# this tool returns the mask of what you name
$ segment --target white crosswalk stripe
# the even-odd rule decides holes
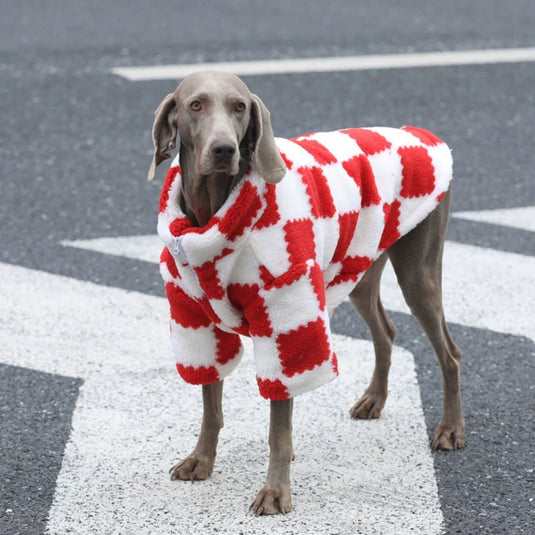
[[[535,340],[535,288],[533,281],[535,270],[535,257],[494,250],[453,242],[446,242],[444,256],[443,279],[444,306],[448,321],[473,327],[482,328],[504,333],[526,336]],[[157,262],[163,244],[157,236],[128,236],[124,237],[62,242],[66,245],[151,262]],[[388,264],[383,277],[381,289],[384,304],[387,309],[400,312],[409,313],[396,281],[392,268]]]
[[[294,431],[297,455],[293,468],[295,512],[287,518],[276,518],[268,525],[256,523],[245,511],[261,482],[266,467],[268,407],[256,391],[250,344],[239,370],[226,381],[225,403],[227,418],[215,472],[208,482],[193,485],[170,481],[165,470],[193,446],[201,411],[200,389],[181,384],[168,357],[167,302],[163,299],[0,263],[0,342],[5,363],[84,379],[48,525],[49,533],[64,533],[83,525],[86,533],[104,533],[113,524],[115,532],[158,533],[198,533],[217,526],[221,534],[252,530],[258,533],[308,532],[318,530],[319,522],[360,533],[384,533],[393,525],[402,526],[400,533],[441,533],[442,516],[412,354],[398,347],[394,352],[389,402],[379,422],[352,422],[345,411],[364,388],[373,368],[373,349],[371,343],[334,335],[341,371],[340,379],[315,392],[297,398]],[[444,262],[444,304],[450,322],[534,338],[535,297],[532,282],[535,265],[534,257],[446,242]],[[157,263],[162,244],[156,235],[107,238],[66,242],[62,245]],[[452,214],[457,217],[530,229],[532,207],[522,209]],[[390,267],[386,269],[382,289],[383,301],[389,310],[408,312]],[[315,512],[320,503],[323,508],[320,522]],[[321,413],[310,409],[321,405]]]
[[[387,533],[396,525],[396,533],[441,534],[442,516],[412,354],[398,347],[394,350],[389,402],[380,421],[352,422],[346,413],[372,374],[373,350],[371,343],[335,335],[341,378],[314,392],[296,398],[294,437],[297,458],[292,467],[294,513],[260,524],[246,509],[263,481],[267,464],[268,405],[257,393],[250,345],[240,368],[226,382],[225,403],[226,425],[221,438],[217,467],[211,479],[201,484],[171,482],[166,470],[192,447],[200,421],[200,389],[181,384],[168,357],[167,304],[164,299],[89,283],[0,263],[0,341],[4,363],[85,379],[73,418],[73,429],[66,451],[48,524],[48,533],[89,533],[183,534],[208,532],[216,528],[223,534],[250,533],[267,534],[328,532],[329,524],[346,533]]]
[[[477,211],[470,211],[456,212],[451,215],[457,218],[505,226],[533,232],[535,232],[535,206],[528,206],[526,207],[519,207],[507,209],[501,209]],[[535,244],[533,252],[535,252]]]

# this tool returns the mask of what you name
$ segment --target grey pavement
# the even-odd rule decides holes
[[[322,1],[294,2],[231,1],[71,2],[3,2],[0,23],[0,262],[158,296],[164,295],[157,268],[144,262],[63,247],[59,241],[154,233],[162,170],[152,184],[145,180],[152,150],[150,137],[153,109],[177,83],[170,81],[129,82],[110,73],[112,67],[171,63],[522,47],[535,47],[535,3],[527,0],[512,0],[505,5],[494,0],[384,2]],[[359,126],[416,124],[431,129],[448,142],[454,152],[455,174],[452,208],[455,212],[535,206],[533,139],[535,119],[535,63],[523,63],[339,73],[268,75],[243,78],[270,108],[276,136],[291,136],[310,131]],[[434,465],[446,533],[480,534],[531,533],[535,524],[534,479],[535,346],[532,339],[454,324],[451,331],[463,351],[463,391],[467,424],[467,447],[459,452],[434,454]],[[7,535],[44,533],[81,381],[0,363],[0,532]],[[440,414],[440,378],[433,354],[413,319],[403,313],[391,314],[400,332],[397,343],[414,353],[428,433],[432,433]],[[448,240],[533,257],[535,252],[534,232],[452,218]],[[366,328],[344,304],[333,317],[333,331],[366,339]],[[82,526],[79,533],[92,532]]]

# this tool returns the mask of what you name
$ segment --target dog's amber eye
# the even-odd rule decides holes
[[[243,102],[238,102],[235,106],[235,111],[240,112],[241,112],[245,111],[246,107],[246,104]]]
[[[195,112],[197,112],[201,111],[202,107],[201,103],[198,101],[193,101],[190,105],[190,109]]]

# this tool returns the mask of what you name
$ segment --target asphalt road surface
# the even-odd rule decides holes
[[[296,401],[296,461],[293,471],[294,512],[284,518],[254,518],[246,509],[262,482],[266,464],[267,407],[252,388],[250,363],[225,388],[226,424],[212,481],[193,485],[169,481],[165,471],[192,446],[200,412],[198,392],[179,383],[168,355],[166,307],[157,266],[156,213],[164,169],[151,184],[145,180],[152,152],[150,133],[154,108],[178,81],[167,79],[133,81],[113,73],[115,67],[307,58],[534,48],[535,4],[530,0],[437,2],[306,1],[136,2],[58,2],[3,2],[0,23],[0,524],[1,534],[306,533],[528,534],[535,530],[535,368],[535,193],[533,144],[535,117],[535,64],[532,60],[402,68],[261,74],[242,77],[270,108],[274,132],[281,137],[345,127],[414,124],[432,130],[451,145],[455,164],[452,209],[445,254],[444,299],[452,334],[463,351],[462,384],[467,433],[464,450],[432,453],[427,445],[441,412],[441,378],[430,346],[393,287],[391,274],[385,274],[384,302],[399,330],[390,397],[381,421],[351,423],[346,411],[367,383],[372,355],[366,328],[345,303],[331,320],[344,373],[336,382]]]

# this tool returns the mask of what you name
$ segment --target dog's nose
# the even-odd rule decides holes
[[[214,143],[211,148],[213,155],[220,160],[224,161],[225,160],[229,160],[235,154],[236,150],[235,146],[227,143]]]

